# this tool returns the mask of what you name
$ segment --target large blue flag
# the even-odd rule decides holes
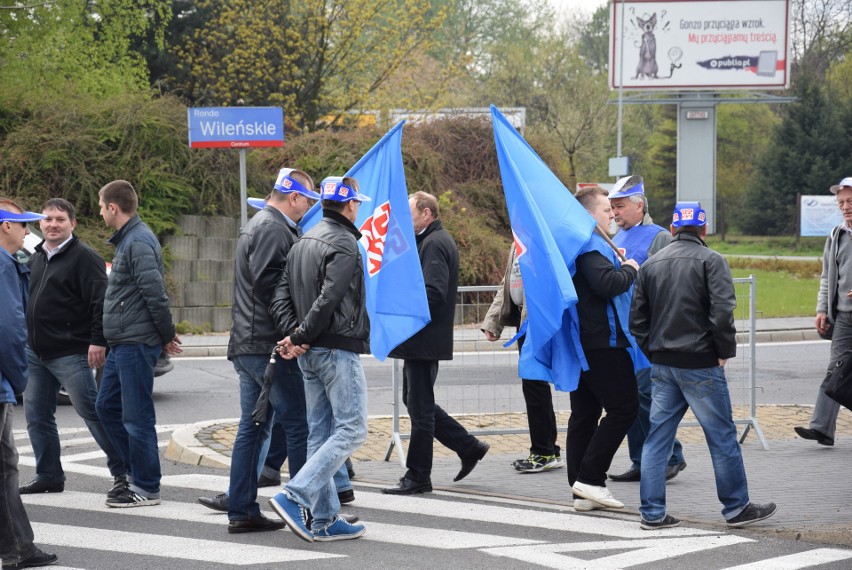
[[[526,337],[519,362],[519,374],[522,378],[550,380],[558,390],[569,391],[576,389],[580,371],[588,368],[580,343],[576,307],[577,297],[571,277],[571,269],[577,256],[586,250],[596,223],[592,217],[553,173],[497,108],[491,105],[491,114],[500,171],[524,287],[528,318],[523,331]]]
[[[401,121],[374,145],[345,175],[357,179],[361,192],[373,200],[363,203],[355,224],[363,235],[360,243],[364,251],[364,268],[366,288],[366,306],[371,324],[371,354],[383,361],[391,351],[430,322],[430,315],[421,266],[416,246],[401,151],[402,127],[405,121]],[[299,225],[306,231],[322,219],[321,205],[318,201],[306,214]]]

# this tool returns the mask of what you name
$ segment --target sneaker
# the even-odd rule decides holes
[[[594,502],[604,507],[615,508],[623,508],[624,504],[614,498],[608,488],[586,484],[579,482],[575,482],[572,488],[573,493],[583,498]]]
[[[107,499],[115,498],[123,494],[129,490],[129,483],[127,479],[126,475],[120,475],[114,477],[114,484],[112,488],[107,493]]]
[[[742,527],[768,518],[775,514],[777,508],[774,503],[756,504],[750,502],[740,514],[733,518],[726,521],[729,527]]]
[[[332,523],[321,529],[312,531],[314,540],[319,542],[354,539],[358,538],[364,534],[366,530],[365,526],[360,524],[350,524],[338,516]]]
[[[116,508],[127,508],[159,505],[161,502],[160,498],[148,498],[138,494],[128,488],[121,494],[115,497],[109,498],[105,501],[106,506]]]
[[[640,519],[640,527],[644,530],[652,530],[676,527],[682,524],[680,520],[670,515],[666,515],[663,520],[656,522],[650,522]]]
[[[39,567],[51,565],[57,562],[58,557],[54,554],[48,554],[37,548],[36,548],[35,552],[25,559],[24,559],[17,563],[5,564],[1,565],[3,570],[15,570],[27,568]]]
[[[516,470],[522,473],[536,473],[558,468],[563,467],[564,463],[560,456],[556,455],[545,456],[536,454],[530,454],[529,458],[522,460],[516,460],[513,464]]]
[[[308,542],[314,542],[314,537],[307,525],[307,514],[306,509],[294,501],[286,494],[286,493],[282,492],[269,499],[269,503],[271,507],[284,521],[291,530],[300,538]]]
[[[578,498],[574,500],[573,506],[575,511],[582,512],[586,512],[594,510],[598,510],[603,508],[602,506],[592,501],[585,499]]]

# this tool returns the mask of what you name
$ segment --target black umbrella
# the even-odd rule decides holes
[[[257,426],[262,425],[266,421],[269,402],[269,394],[272,386],[274,370],[276,362],[276,351],[273,349],[262,380],[262,388],[251,417]]]

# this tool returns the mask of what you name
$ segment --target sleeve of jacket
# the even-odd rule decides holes
[[[835,235],[834,230],[826,240],[823,253],[822,268],[819,286],[818,297],[816,311],[818,313],[828,313],[828,271],[830,252],[832,245],[832,239]]]
[[[292,333],[298,324],[295,315],[295,310],[289,286],[290,280],[289,263],[282,272],[278,283],[275,288],[269,310],[275,324],[276,328],[283,338]]]
[[[326,250],[323,261],[324,269],[324,276],[319,295],[312,305],[305,317],[291,336],[291,341],[295,344],[312,344],[313,340],[325,331],[328,327],[335,311],[348,291],[351,283],[356,277],[357,265],[361,261],[354,241],[355,248],[343,247],[339,244],[333,245]]]
[[[501,336],[504,326],[501,317],[505,300],[504,290],[506,277],[504,276],[499,285],[491,305],[488,310],[481,326],[481,330],[490,332],[499,338]],[[508,301],[511,303],[511,299]]]
[[[673,237],[670,232],[660,231],[654,238],[651,243],[647,252],[648,257],[650,257],[668,245],[673,241]]]
[[[81,256],[81,266],[77,274],[80,281],[80,290],[84,296],[83,301],[88,306],[91,317],[91,333],[90,344],[104,347],[108,345],[103,333],[103,311],[105,294],[108,282],[104,260],[93,250],[85,249],[85,254]],[[82,243],[77,245],[82,248]]]
[[[714,347],[718,358],[727,359],[736,357],[736,331],[734,321],[734,310],[736,306],[736,293],[728,264],[721,255],[714,255],[707,260],[705,264],[706,278],[710,303],[708,316],[714,341]]]
[[[23,393],[27,383],[27,361],[25,352],[26,338],[26,330],[23,300],[21,296],[20,277],[14,265],[6,260],[0,260],[0,292],[4,301],[0,306],[0,322],[5,323],[0,329],[0,342],[3,348],[0,352],[0,374],[11,386],[15,394]]]
[[[630,331],[645,354],[649,356],[651,318],[650,307],[643,282],[644,275],[640,272],[636,279],[633,294],[631,305],[629,327]]]
[[[449,253],[444,245],[435,240],[424,244],[421,254],[421,262],[427,298],[431,314],[436,306],[441,306],[446,302],[450,280],[450,264]]]
[[[264,306],[269,307],[285,266],[289,249],[284,232],[288,230],[275,223],[264,223],[255,228],[250,248],[249,263],[254,292],[258,299]]]
[[[131,275],[145,303],[150,315],[163,343],[171,342],[175,335],[175,328],[171,317],[169,301],[165,289],[165,285],[154,250],[149,244],[141,241],[135,241],[128,245],[128,253],[130,257]]]
[[[602,298],[611,298],[627,291],[633,283],[637,274],[636,270],[629,266],[624,265],[618,269],[598,251],[592,251],[579,256],[576,261],[577,272],[581,273],[595,293]]]

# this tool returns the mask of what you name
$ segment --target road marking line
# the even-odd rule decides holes
[[[852,550],[846,550],[826,548],[820,548],[756,562],[739,565],[725,570],[796,570],[848,559],[852,558]]]
[[[148,534],[93,528],[41,523],[33,523],[32,526],[40,544],[90,549],[175,559],[194,560],[226,565],[268,565],[272,563],[339,558],[344,556],[314,551],[250,545],[222,540],[207,540]],[[154,510],[159,507],[146,507]]]

